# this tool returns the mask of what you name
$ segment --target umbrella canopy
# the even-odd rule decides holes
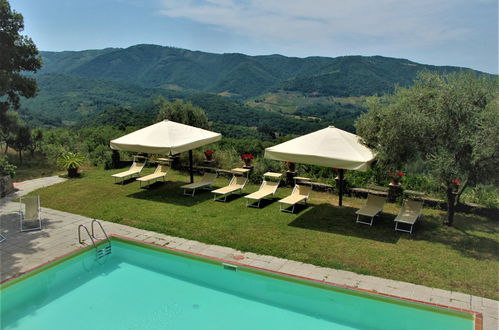
[[[275,146],[265,149],[265,158],[276,160],[309,164],[328,167],[339,168],[339,205],[342,206],[343,184],[343,179],[344,169],[366,171],[369,167],[375,156],[371,149],[363,145],[360,141],[360,137],[354,134],[344,131],[333,126],[330,126],[321,130],[296,138]]]
[[[360,137],[354,134],[344,131],[333,126],[328,127],[306,135],[301,136],[278,145],[265,149],[265,158],[276,160],[316,165],[343,169],[364,171],[368,169],[375,156],[371,149],[367,147],[360,142]]]
[[[221,134],[168,120],[164,120],[157,123],[138,130],[116,139],[109,142],[112,149],[147,153],[172,155],[197,148],[201,146],[221,140]]]

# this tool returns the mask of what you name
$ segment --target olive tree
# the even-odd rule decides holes
[[[181,100],[177,100],[173,102],[167,102],[164,98],[160,97],[154,100],[155,105],[158,109],[158,120],[162,120],[166,119],[185,124],[201,128],[208,129],[209,127],[208,119],[203,109],[199,107],[195,106],[189,102],[184,102]]]
[[[357,132],[364,140],[366,144],[378,153],[379,165],[388,170],[402,169],[407,164],[416,160],[422,160],[433,175],[438,179],[446,193],[448,209],[446,224],[452,225],[456,206],[463,191],[468,186],[484,182],[498,182],[499,154],[499,106],[497,86],[497,79],[464,72],[446,75],[424,72],[418,76],[412,87],[406,88],[397,87],[393,94],[380,97],[373,97],[368,100],[368,112],[362,115],[356,123]]]

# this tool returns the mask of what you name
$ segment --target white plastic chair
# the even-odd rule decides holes
[[[39,195],[36,196],[22,197],[21,196],[19,200],[20,204],[20,208],[19,212],[20,216],[20,231],[23,232],[37,230],[42,230],[41,216],[41,212],[40,199]],[[29,226],[30,223],[35,225]]]

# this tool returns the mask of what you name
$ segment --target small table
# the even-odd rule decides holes
[[[242,175],[246,174],[247,178],[249,176],[249,172],[252,170],[245,168],[235,168],[231,170],[234,174],[244,174]]]

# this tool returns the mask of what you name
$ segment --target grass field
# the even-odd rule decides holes
[[[261,209],[245,207],[246,200],[239,196],[231,197],[227,203],[215,202],[208,191],[202,191],[193,198],[184,196],[179,186],[189,181],[187,175],[174,171],[169,172],[169,182],[156,184],[150,189],[140,189],[137,182],[131,181],[123,185],[114,184],[110,175],[118,171],[90,170],[85,172],[82,178],[69,180],[61,184],[41,189],[32,194],[40,194],[43,206],[185,238],[309,263],[397,280],[498,299],[498,271],[499,221],[468,214],[457,214],[453,229],[442,225],[445,212],[425,208],[422,220],[417,226],[413,235],[395,232],[393,220],[399,209],[398,205],[388,204],[382,217],[376,220],[373,227],[355,223],[355,211],[366,201],[354,198],[345,198],[344,207],[337,207],[337,197],[328,193],[312,192],[309,206],[298,209],[297,215],[279,212],[279,205],[275,201],[265,203]],[[289,188],[279,188],[276,198],[284,197],[291,192]],[[218,178],[217,186],[225,185],[229,178]],[[245,193],[257,190],[257,185],[247,185]]]

